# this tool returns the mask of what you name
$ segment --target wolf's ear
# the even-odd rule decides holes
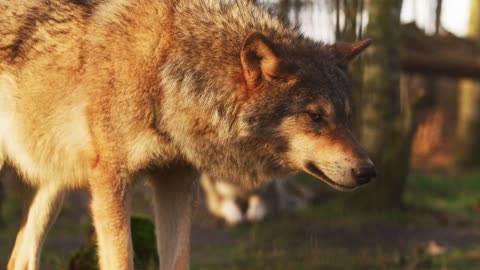
[[[368,47],[372,42],[372,40],[368,39],[360,41],[353,43],[337,43],[333,45],[334,51],[336,56],[341,60],[351,61],[355,58]]]
[[[241,62],[243,74],[249,89],[254,89],[263,80],[269,81],[274,79],[279,76],[279,73],[282,65],[282,61],[276,52],[273,45],[267,37],[259,33],[256,32],[249,35],[244,42],[241,51]]]

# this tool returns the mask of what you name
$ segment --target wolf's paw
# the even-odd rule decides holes
[[[227,199],[222,203],[221,210],[222,215],[227,223],[230,225],[235,225],[240,223],[244,221],[244,217],[239,206],[232,200],[231,199]]]

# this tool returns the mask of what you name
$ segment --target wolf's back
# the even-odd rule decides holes
[[[84,23],[91,11],[98,1],[63,0],[49,1],[42,0],[38,1],[20,1],[0,0],[0,68],[4,69],[6,64],[17,64],[55,51],[59,44],[68,44],[74,36],[80,36],[84,28]]]

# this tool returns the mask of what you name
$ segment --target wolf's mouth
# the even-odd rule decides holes
[[[306,171],[312,175],[320,179],[329,185],[336,189],[337,189],[345,191],[349,191],[354,189],[358,187],[357,185],[350,186],[344,185],[337,183],[331,179],[312,162],[310,160],[306,165]]]

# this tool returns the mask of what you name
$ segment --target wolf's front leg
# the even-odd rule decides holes
[[[154,195],[154,205],[157,245],[160,261],[160,270],[180,270],[189,269],[190,257],[190,239],[191,221],[195,196],[197,193],[197,182],[198,174],[194,169],[184,166],[178,166],[178,167],[155,173],[150,181],[153,187]]]
[[[51,226],[55,221],[61,209],[63,202],[64,189],[58,182],[52,181],[40,186],[36,189],[30,187],[26,184],[22,183],[17,183],[22,195],[22,223],[16,239],[15,244],[8,263],[7,269],[11,270],[24,269],[32,270],[39,269],[39,262],[42,246],[48,231]],[[13,179],[16,181],[22,181],[19,179]]]
[[[130,207],[131,187],[126,180],[114,173],[99,173],[90,183],[91,193],[92,199],[91,206],[98,244],[98,253],[100,268],[102,270],[108,270],[112,269],[119,270],[133,270],[133,253],[130,232]]]

